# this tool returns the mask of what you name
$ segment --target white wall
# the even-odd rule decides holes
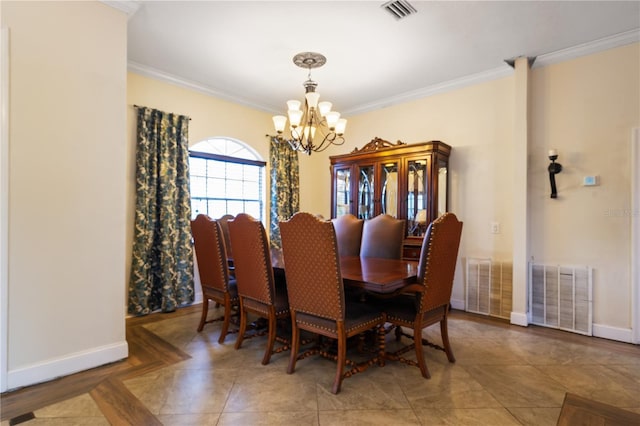
[[[123,289],[125,281],[125,187],[126,15],[98,2],[3,2],[2,7],[2,25],[10,30],[10,110],[9,159],[8,326],[7,335],[8,389],[32,384],[127,357]]]

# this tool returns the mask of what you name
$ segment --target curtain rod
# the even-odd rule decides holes
[[[133,104],[133,107],[136,108],[150,108],[148,107],[140,106],[135,104]],[[185,117],[187,117],[189,121],[191,121],[191,117],[187,116]],[[176,114],[179,115],[183,115],[181,114]],[[176,113],[171,113],[174,114]]]

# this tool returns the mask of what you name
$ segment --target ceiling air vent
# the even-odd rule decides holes
[[[395,18],[399,20],[404,18],[417,12],[415,8],[405,0],[393,0],[395,1],[390,1],[383,4],[382,7],[386,10]]]

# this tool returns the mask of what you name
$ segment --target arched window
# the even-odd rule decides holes
[[[264,170],[266,164],[252,148],[240,141],[229,138],[215,137],[196,143],[190,149],[190,184],[192,215],[192,219],[202,213],[214,218],[218,218],[226,214],[236,215],[243,212],[247,213],[264,222]]]

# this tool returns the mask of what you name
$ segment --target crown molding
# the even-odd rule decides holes
[[[430,86],[377,101],[344,111],[343,114],[348,115],[359,114],[426,97],[497,79],[511,75],[513,70],[501,67]],[[640,29],[636,29],[625,32],[551,53],[538,56],[532,61],[531,68],[537,68],[569,60],[640,41]]]
[[[537,68],[561,62],[596,53],[602,51],[638,42],[640,41],[640,29],[635,29],[590,42],[546,54],[541,55],[537,57],[532,68]]]
[[[100,0],[100,2],[106,5],[116,9],[123,12],[127,14],[129,20],[137,11],[141,5],[141,1],[137,0]]]
[[[497,68],[444,82],[375,101],[343,111],[343,115],[351,115],[360,114],[423,98],[437,94],[443,93],[509,76],[513,73],[512,68],[503,66]],[[551,53],[541,55],[535,58],[532,68],[537,68],[561,62],[640,41],[640,29],[636,29]],[[129,60],[128,65],[129,71],[160,80],[208,95],[259,110],[271,113],[279,113],[276,109],[263,105],[259,105],[248,100],[221,92],[196,82],[190,81]],[[103,1],[103,3],[133,3],[126,1]]]
[[[423,88],[411,91],[369,103],[344,111],[343,114],[348,115],[359,114],[423,98],[437,94],[447,92],[461,88],[504,77],[511,75],[513,71],[509,68],[501,67],[494,69],[448,81]]]
[[[273,108],[269,108],[249,101],[243,98],[231,95],[218,91],[200,83],[188,80],[178,76],[158,70],[154,68],[132,61],[128,61],[128,71],[159,80],[171,84],[217,98],[259,110],[271,113],[278,113]]]

